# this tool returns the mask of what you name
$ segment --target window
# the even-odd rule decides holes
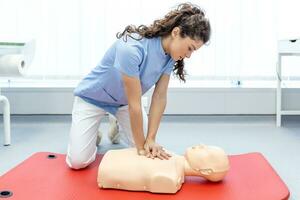
[[[182,1],[175,0],[154,0],[150,1],[136,0],[111,0],[107,1],[87,0],[45,0],[41,1],[33,0],[1,0],[0,5],[0,41],[19,39],[35,39],[37,44],[34,62],[30,68],[29,73],[31,77],[54,78],[81,78],[93,68],[99,62],[105,51],[114,42],[116,33],[123,30],[127,24],[144,24],[149,25],[153,20],[161,17],[172,8]],[[300,38],[300,28],[297,21],[300,17],[297,10],[300,6],[298,1],[286,0],[229,0],[225,1],[209,0],[190,1],[199,5],[204,8],[211,22],[212,28],[212,37],[210,43],[194,53],[191,59],[186,60],[186,69],[190,79],[228,80],[276,80],[275,64],[276,65],[277,40],[292,37],[298,33]],[[284,61],[289,66],[283,71],[283,75],[296,78],[300,76],[300,62],[298,58]]]

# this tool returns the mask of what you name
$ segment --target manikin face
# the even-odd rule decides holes
[[[180,35],[180,29],[177,27],[175,27],[172,32],[171,35],[172,40],[169,47],[169,53],[172,58],[176,61],[181,60],[185,58],[190,58],[193,52],[197,50],[203,45],[203,41],[199,40],[194,40],[189,37],[184,37],[183,39]]]
[[[200,144],[189,148],[187,149],[185,157],[186,157],[191,167],[195,170],[200,172],[201,173],[206,174],[210,174],[214,172],[223,172],[228,170],[229,168],[229,162],[228,157],[222,149],[218,147]]]

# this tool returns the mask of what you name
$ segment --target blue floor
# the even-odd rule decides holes
[[[300,175],[299,171],[300,167],[300,116],[285,116],[283,119],[283,127],[277,128],[275,124],[275,116],[271,116],[164,116],[161,123],[158,134],[157,139],[160,144],[169,150],[179,154],[183,154],[186,148],[197,143],[202,143],[212,145],[220,146],[229,154],[238,154],[250,152],[261,152],[268,160],[290,189],[291,195],[290,200],[296,200],[300,199]],[[36,152],[46,151],[60,153],[66,153],[66,149],[71,120],[71,115],[13,115],[11,118],[12,146],[3,146],[3,125],[2,118],[0,118],[0,176],[31,155]],[[112,145],[108,139],[106,133],[99,147],[99,152],[103,153],[112,148],[122,148],[123,144],[117,145]],[[105,133],[108,129],[107,119],[105,119],[99,128]]]

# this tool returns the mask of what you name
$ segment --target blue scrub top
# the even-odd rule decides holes
[[[169,55],[166,55],[162,47],[161,37],[149,38],[151,39],[144,38],[140,40],[136,40],[128,36],[126,41],[122,38],[118,39],[107,51],[101,61],[97,65],[79,84],[74,91],[74,95],[82,98],[86,101],[101,108],[114,115],[120,106],[128,105],[128,101],[125,92],[122,77],[122,73],[132,77],[137,77],[140,81],[143,95],[158,81],[162,74],[170,75],[173,69],[175,62]],[[138,38],[140,37],[136,34],[132,34],[133,37]]]

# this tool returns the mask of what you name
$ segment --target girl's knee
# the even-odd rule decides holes
[[[75,156],[67,155],[66,158],[66,162],[69,167],[73,169],[81,169],[86,167],[92,162],[95,160],[95,157],[93,156],[89,158],[87,157],[79,156]]]

